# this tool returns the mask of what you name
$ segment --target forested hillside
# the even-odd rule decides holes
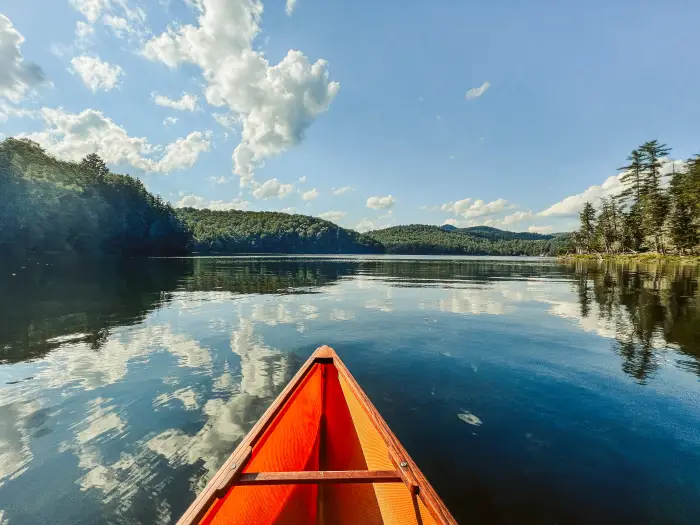
[[[371,237],[340,227],[328,221],[308,216],[275,212],[217,211],[184,208],[176,210],[178,215],[193,234],[194,238],[193,250],[198,252],[241,253],[382,253],[383,247]]]
[[[29,140],[8,138],[0,144],[0,256],[14,255],[23,256],[59,253],[68,253],[86,255],[118,255],[139,256],[180,254],[186,252],[190,236],[170,205],[159,197],[151,195],[139,180],[126,175],[111,173],[97,155],[89,155],[80,163],[63,162],[47,155],[39,145]]]
[[[359,253],[510,255],[552,255],[564,251],[567,238],[527,233],[517,233],[484,227],[447,230],[436,226],[417,225],[399,226],[362,234],[319,218],[275,212],[215,211],[190,208],[175,209],[168,203],[148,192],[141,181],[130,176],[112,173],[97,155],[88,155],[80,163],[62,162],[49,155],[37,144],[29,140],[8,138],[0,144],[0,255],[26,256],[55,254],[137,256],[174,255],[189,253]]]
[[[474,226],[476,227],[456,228],[453,227],[450,231],[467,234],[476,237],[495,241],[502,240],[551,240],[555,238],[557,234],[543,234],[527,232],[514,232],[486,226]]]
[[[532,256],[547,255],[555,255],[566,250],[568,240],[568,236],[559,236],[543,240],[505,239],[493,240],[462,232],[458,229],[446,232],[442,227],[426,225],[409,225],[407,226],[398,226],[370,232],[367,234],[382,244],[387,253],[406,254],[451,254],[474,255],[528,255]]]

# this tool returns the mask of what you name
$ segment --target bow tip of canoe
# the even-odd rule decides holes
[[[326,345],[318,347],[315,351],[313,355],[314,358],[333,358],[337,357],[336,352],[330,347]]]

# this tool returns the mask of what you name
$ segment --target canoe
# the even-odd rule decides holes
[[[427,480],[387,425],[333,349],[324,345],[316,350],[244,439],[180,519],[177,525],[414,525],[457,524]]]

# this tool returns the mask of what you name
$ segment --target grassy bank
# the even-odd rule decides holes
[[[653,253],[641,253],[639,254],[588,254],[560,256],[558,260],[566,262],[580,260],[600,260],[622,262],[647,263],[651,263],[670,262],[686,264],[700,264],[700,256],[690,255],[676,255]]]

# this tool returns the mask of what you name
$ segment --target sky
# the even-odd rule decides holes
[[[681,169],[682,160],[700,152],[700,60],[699,3],[687,1],[591,0],[586,2],[442,0],[430,2],[383,1],[263,0],[4,0],[0,6],[0,137],[23,136],[36,141],[56,157],[74,161],[96,151],[114,171],[139,177],[151,191],[178,206],[281,211],[318,216],[361,231],[400,224],[487,225],[515,231],[552,232],[573,230],[582,204],[620,191],[618,171],[632,148],[656,138],[673,148],[665,170]]]

